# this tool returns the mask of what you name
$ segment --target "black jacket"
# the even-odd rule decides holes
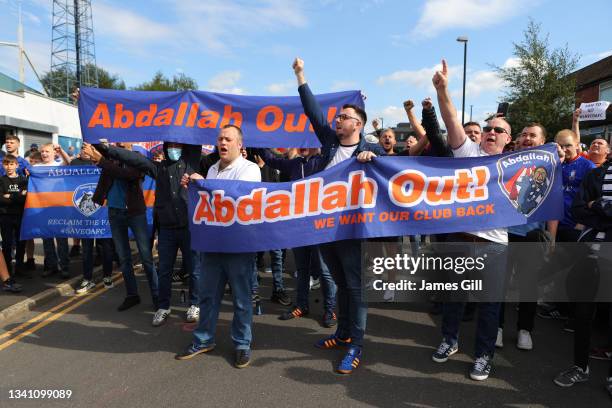
[[[21,216],[23,214],[26,195],[23,194],[23,191],[27,191],[28,178],[19,175],[15,178],[9,178],[7,175],[0,177],[0,215],[17,215]],[[10,197],[3,197],[7,193]]]
[[[187,206],[187,191],[180,186],[180,180],[185,173],[190,174],[199,169],[201,156],[201,145],[195,145],[183,144],[181,158],[177,161],[168,160],[167,144],[164,143],[163,150],[166,158],[161,162],[155,162],[148,159],[139,153],[111,146],[101,145],[97,146],[102,154],[110,158],[115,159],[152,177],[156,182],[155,206],[154,210],[158,224],[162,228],[185,228],[189,225]]]
[[[100,205],[104,205],[114,180],[121,180],[126,182],[126,205],[128,216],[135,216],[145,214],[146,208],[142,188],[143,173],[136,169],[128,167],[117,161],[107,159],[103,157],[98,164],[102,170],[96,190],[93,197],[93,201]]]
[[[578,192],[574,198],[571,209],[572,214],[576,222],[584,225],[597,231],[606,232],[606,240],[612,240],[612,202],[608,201],[602,199],[602,186],[607,170],[612,164],[612,160],[608,160],[599,167],[593,169],[585,175],[582,181]],[[593,203],[589,209],[588,205],[592,200]]]

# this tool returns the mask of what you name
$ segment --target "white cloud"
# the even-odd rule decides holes
[[[214,92],[234,94],[245,94],[244,89],[237,86],[237,84],[241,77],[241,73],[238,71],[223,71],[210,79],[208,83],[208,90]]]
[[[597,58],[602,59],[612,55],[612,50],[609,50],[596,54]]]
[[[436,70],[441,70],[441,64],[438,64],[432,67],[423,68],[416,70],[406,70],[396,71],[388,75],[380,76],[376,81],[378,85],[383,85],[389,82],[402,84],[416,87],[423,90],[433,91],[432,78]],[[454,78],[461,77],[462,73],[462,66],[452,66],[448,68],[450,81]]]
[[[403,106],[398,106],[390,105],[382,109],[372,111],[368,110],[368,115],[370,123],[367,124],[365,129],[367,133],[372,132],[373,128],[371,125],[371,121],[377,118],[383,118],[382,126],[386,128],[387,127],[392,127],[396,126],[399,122],[408,122],[408,120]]]
[[[167,1],[173,8],[179,23],[175,28],[183,33],[193,44],[218,53],[228,53],[237,46],[244,46],[250,42],[250,37],[259,32],[271,32],[295,28],[303,28],[309,23],[304,11],[305,1],[265,0],[257,4],[248,2],[239,2],[227,0],[209,0],[205,2],[198,0],[183,0],[178,2],[172,1]]]
[[[445,30],[461,28],[470,29],[477,29],[497,24],[523,12],[527,5],[532,6],[539,1],[523,0],[516,0],[512,1],[504,0],[427,0],[423,8],[422,14],[412,32],[413,37],[422,38],[430,38]]]
[[[266,90],[270,93],[276,95],[286,95],[297,86],[295,80],[288,80],[284,82],[274,83],[266,86]]]
[[[504,86],[504,81],[499,77],[495,71],[482,70],[484,71],[477,71],[472,73],[468,72],[466,86],[466,97],[473,98],[477,98],[483,93],[496,96]],[[457,98],[462,96],[462,88],[450,92],[453,98]],[[461,82],[457,85],[461,86]]]
[[[357,89],[358,87],[357,83],[354,81],[334,81],[329,89],[333,92],[352,90]]]
[[[92,3],[93,24],[96,34],[114,39],[119,42],[124,46],[136,50],[149,45],[157,45],[161,42],[171,41],[177,33],[172,28],[169,24],[160,23],[145,17],[141,13],[136,13],[124,8],[114,7],[103,2],[97,2]]]

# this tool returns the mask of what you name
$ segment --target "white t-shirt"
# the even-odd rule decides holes
[[[219,170],[220,160],[210,167],[207,173],[206,179],[219,179],[236,180],[257,182],[261,182],[261,172],[258,165],[240,156],[222,170]]]
[[[453,149],[453,155],[458,158],[471,157],[477,157],[488,156],[489,154],[484,151],[479,144],[474,142],[469,138],[466,137],[466,139],[462,146],[458,147],[457,149]],[[508,243],[508,236],[506,228],[499,228],[501,229],[496,229],[465,232],[487,240],[499,243]]]
[[[331,161],[328,163],[325,169],[326,170],[352,157],[353,153],[357,148],[359,144],[347,146],[340,145]]]

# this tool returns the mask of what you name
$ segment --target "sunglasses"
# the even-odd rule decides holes
[[[499,127],[484,126],[483,128],[483,132],[487,133],[493,131],[497,134],[505,133],[508,134],[508,133],[505,128]]]

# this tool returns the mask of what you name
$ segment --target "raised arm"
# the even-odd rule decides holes
[[[148,159],[141,154],[137,152],[130,151],[125,149],[112,146],[102,145],[96,145],[95,147],[108,157],[117,160],[146,174],[153,178],[157,178],[157,165],[152,161]]]
[[[320,142],[324,145],[328,145],[336,141],[337,139],[335,132],[328,123],[326,116],[318,102],[312,93],[306,81],[304,71],[304,61],[299,58],[296,58],[292,66],[298,83],[298,90],[303,108],[306,115],[309,119]]]
[[[448,137],[448,143],[452,149],[456,149],[463,145],[467,137],[463,129],[462,125],[457,117],[457,112],[452,102],[448,89],[448,68],[446,60],[442,60],[442,70],[435,73],[432,79],[433,84],[437,92],[437,97],[441,115],[447,129]]]
[[[572,124],[572,129],[576,134],[578,138],[578,142],[580,142],[580,136],[579,121],[579,117],[581,113],[581,109],[577,108],[573,113]]]
[[[453,155],[445,137],[442,134],[440,130],[439,124],[435,110],[430,98],[426,98],[422,103],[423,108],[422,113],[422,123],[425,129],[434,156],[441,157],[452,157]]]

